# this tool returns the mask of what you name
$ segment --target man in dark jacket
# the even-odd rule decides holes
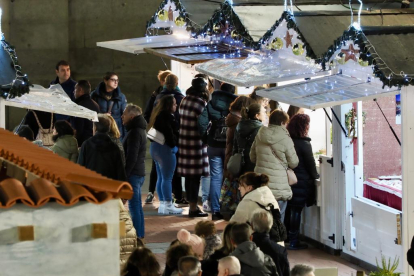
[[[144,217],[141,200],[141,189],[145,179],[145,166],[146,144],[147,139],[146,136],[146,130],[147,124],[142,114],[142,109],[138,106],[132,104],[128,104],[125,109],[122,116],[122,120],[127,132],[123,140],[123,144],[126,160],[126,165],[125,170],[130,184],[132,185],[134,193],[132,199],[128,202],[130,203],[129,208],[134,226],[138,233],[138,237],[144,238]]]
[[[75,103],[88,109],[99,113],[99,107],[97,103],[90,98],[91,87],[90,83],[86,80],[81,80],[76,84],[74,93],[75,97]],[[76,131],[76,138],[78,142],[78,146],[81,147],[84,141],[93,136],[93,121],[83,118],[75,117],[71,117],[70,122],[72,126]]]
[[[57,75],[56,79],[51,82],[50,84],[52,85],[59,84],[61,85],[63,89],[73,102],[75,99],[74,93],[76,82],[71,77],[71,73],[70,66],[68,62],[64,60],[60,60],[57,64],[55,68],[56,74]],[[69,116],[66,115],[56,114],[56,120],[69,120]]]
[[[119,87],[119,79],[116,73],[112,72],[107,72],[104,77],[102,81],[98,86],[91,94],[91,98],[99,105],[100,113],[105,113],[110,115],[114,118],[116,122],[121,135],[122,140],[126,132],[124,126],[123,126],[121,117],[126,106],[127,102],[125,95],[121,91]]]
[[[206,141],[208,145],[208,153],[210,169],[210,200],[213,220],[222,219],[219,202],[221,187],[223,179],[224,165],[226,142],[226,136],[227,128],[224,120],[229,113],[230,104],[238,97],[235,94],[235,87],[224,82],[221,86],[221,90],[213,92],[211,100],[198,119],[198,126],[201,137],[206,137]]]
[[[231,234],[231,240],[233,244],[236,248],[230,255],[235,257],[239,259],[241,266],[241,273],[245,276],[278,276],[276,266],[271,257],[263,253],[256,245],[252,240],[251,230],[250,226],[246,223],[237,223],[232,227]]]
[[[279,276],[290,276],[290,271],[289,262],[287,256],[287,251],[285,247],[280,245],[274,241],[270,239],[269,233],[273,224],[273,218],[271,214],[267,210],[259,209],[252,214],[250,222],[252,227],[254,231],[253,236],[253,241],[260,249],[264,253],[270,256],[274,262],[276,266],[277,270]]]
[[[94,136],[85,141],[82,146],[79,155],[77,163],[87,168],[97,172],[111,179],[122,181],[127,181],[127,177],[125,171],[122,161],[121,153],[119,148],[111,139],[108,134],[110,127],[110,120],[106,117],[109,115],[99,114],[98,117],[99,122],[94,122]]]

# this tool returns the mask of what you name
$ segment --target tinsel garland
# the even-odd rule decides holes
[[[276,21],[276,22],[262,37],[259,41],[259,45],[264,43],[270,39],[272,37],[273,33],[276,29],[283,21],[284,19],[287,23],[287,28],[289,29],[293,29],[297,34],[297,38],[303,42],[303,47],[306,51],[306,56],[312,59],[317,59],[317,58],[309,44],[310,43],[307,43],[299,29],[295,21],[293,16],[290,12],[286,11],[284,11],[280,19]]]
[[[220,9],[216,10],[213,15],[207,23],[202,27],[200,31],[197,32],[196,36],[204,36],[209,34],[213,29],[216,24],[225,25],[227,20],[229,22],[229,26],[231,27],[233,31],[237,32],[238,40],[242,41],[245,46],[254,50],[258,50],[260,47],[259,43],[255,42],[251,36],[246,28],[245,28],[237,14],[234,11],[231,5],[228,1],[226,1],[220,5]]]
[[[366,38],[362,31],[358,30],[353,27],[352,26],[349,30],[345,31],[342,36],[334,41],[334,44],[329,47],[328,51],[323,54],[321,58],[316,59],[316,62],[320,63],[324,70],[329,66],[329,61],[338,49],[341,49],[342,46],[345,46],[347,41],[353,41],[354,45],[358,45],[360,53],[359,57],[364,61],[368,61],[368,64],[373,66],[373,72],[374,76],[380,79],[383,84],[383,88],[386,86],[391,87],[395,86],[398,87],[410,85],[414,85],[414,80],[398,75],[394,75],[390,77],[385,74],[378,65],[376,60],[381,58],[374,58],[371,52],[368,50],[373,47],[369,41]]]
[[[175,4],[175,11],[179,10],[179,15],[183,17],[186,21],[187,31],[194,33],[198,32],[197,31],[193,23],[189,18],[189,16],[185,9],[180,0],[170,0],[172,2]],[[158,14],[159,11],[164,9],[164,7],[168,4],[169,0],[165,0],[160,4],[154,16],[148,21],[147,20],[146,29],[151,28],[151,25],[156,23],[158,21],[156,21]]]
[[[9,54],[11,61],[11,67],[16,71],[16,77],[11,84],[0,85],[0,97],[5,99],[9,99],[22,96],[24,94],[29,93],[30,88],[28,87],[32,86],[26,74],[21,73],[21,67],[18,62],[18,59],[16,53],[15,48],[3,39],[1,39],[0,42],[1,47]]]

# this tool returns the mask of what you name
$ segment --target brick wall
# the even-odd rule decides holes
[[[363,140],[364,144],[363,148],[364,160],[364,179],[372,177],[377,177],[383,175],[401,175],[401,148],[390,129],[386,121],[378,107],[374,101],[363,101],[363,111],[367,113],[366,121],[366,125],[363,131]],[[385,115],[401,141],[401,125],[396,125],[395,120],[396,107],[395,104],[395,96],[379,98],[378,103],[381,107]]]

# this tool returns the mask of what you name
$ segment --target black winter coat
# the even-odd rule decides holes
[[[163,111],[158,114],[158,115],[155,120],[153,127],[157,130],[164,134],[165,140],[165,144],[172,148],[179,145],[178,144],[179,131],[178,129],[175,117],[174,115],[167,111]]]
[[[263,125],[261,121],[257,120],[243,119],[237,125],[234,137],[233,148],[233,154],[238,153],[243,147],[244,149],[243,153],[244,159],[244,163],[241,171],[241,175],[246,172],[254,172],[255,165],[250,159],[250,152],[252,145],[259,130]]]
[[[121,91],[119,87],[115,89],[112,93],[112,97],[109,101],[104,96],[106,92],[106,87],[104,82],[101,82],[95,90],[91,94],[91,98],[99,105],[100,113],[108,113],[109,106],[111,101],[115,102],[114,103],[111,110],[111,115],[115,120],[121,135],[122,140],[125,135],[126,131],[122,123],[121,117],[125,109],[127,102],[125,95]]]
[[[149,123],[153,108],[154,108],[154,106],[156,98],[163,89],[163,88],[164,87],[160,86],[154,91],[153,91],[151,95],[146,104],[145,111],[143,116],[147,123]]]
[[[407,252],[407,261],[414,270],[414,237],[413,237],[411,242],[411,246],[409,250]]]
[[[269,234],[265,233],[261,233],[255,232],[253,235],[253,241],[259,248],[263,253],[269,255],[275,263],[277,270],[279,276],[290,276],[290,269],[289,262],[287,256],[287,252],[286,248],[271,240]]]
[[[126,126],[127,132],[123,141],[123,145],[125,153],[126,161],[125,171],[128,178],[132,175],[145,176],[145,167],[146,145],[147,140],[146,135],[146,130],[147,124],[143,116],[140,115],[133,118]]]
[[[60,84],[59,82],[59,78],[57,76],[56,79],[50,83],[52,85],[59,84],[61,85],[63,89],[73,102],[74,100],[75,102],[75,97],[74,93],[77,82],[70,78],[65,82]]]
[[[61,85],[63,89],[72,101],[75,101],[75,97],[74,93],[75,89],[75,84],[76,86],[77,82],[70,78],[65,82],[60,84],[59,82],[59,78],[57,76],[56,79],[50,83],[52,85],[59,84]],[[71,116],[59,114],[56,114],[56,120],[65,120],[69,121]]]
[[[217,276],[218,272],[218,261],[222,258],[229,256],[225,254],[224,254],[222,250],[219,249],[215,251],[208,259],[201,261],[201,265],[203,273],[201,274],[204,276]]]
[[[211,100],[201,114],[198,119],[198,127],[200,135],[203,137],[205,136],[208,130],[210,122],[216,121],[223,117],[227,117],[229,113],[229,109],[230,105],[238,96],[231,93],[219,90],[212,93],[212,98]],[[214,131],[215,130],[211,129],[207,138],[207,142],[208,146],[212,147],[221,148],[226,148],[226,142],[218,142],[214,140]]]
[[[293,195],[292,199],[288,203],[289,205],[302,207],[315,205],[316,199],[316,189],[315,185],[314,180],[319,178],[319,174],[317,173],[315,160],[313,154],[311,143],[310,142],[311,140],[308,136],[303,138],[292,138],[295,147],[296,153],[299,159],[299,164],[294,170],[298,180],[298,184],[291,186]]]
[[[70,122],[72,126],[76,131],[76,138],[78,142],[79,147],[81,147],[84,141],[93,136],[93,122],[90,120],[84,118],[74,117],[70,117]],[[90,95],[86,94],[85,94],[76,99],[75,98],[75,103],[90,110],[94,111],[98,113],[99,113],[99,107],[97,103],[95,101],[91,99]]]
[[[165,88],[157,95],[157,96],[154,102],[154,107],[162,97],[168,95],[173,95],[176,101],[177,107],[177,108],[174,114],[175,120],[176,125],[179,130],[180,124],[180,119],[179,108],[182,100],[185,96],[177,89],[173,90],[169,90]]]
[[[103,133],[96,133],[95,135],[84,142],[81,148],[78,159],[77,163],[85,167],[112,179],[122,181],[127,181],[125,170],[122,161],[121,153],[118,147],[111,139],[107,134]]]
[[[257,247],[255,243],[250,241],[246,241],[238,245],[236,249],[229,256],[234,256],[239,259],[241,267],[241,273],[246,276],[278,276],[276,266],[271,257],[265,254]]]

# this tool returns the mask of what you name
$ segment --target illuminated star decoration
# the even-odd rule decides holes
[[[285,38],[284,38],[286,42],[286,48],[290,47],[289,46],[289,45],[292,46],[293,46],[292,43],[293,33],[291,36],[290,34],[288,30],[287,30]]]
[[[359,50],[354,49],[354,48],[353,44],[350,44],[348,49],[342,49],[341,52],[345,54],[345,62],[346,62],[351,59],[355,61],[355,62],[359,62],[358,61],[355,54],[360,52],[359,51]]]

